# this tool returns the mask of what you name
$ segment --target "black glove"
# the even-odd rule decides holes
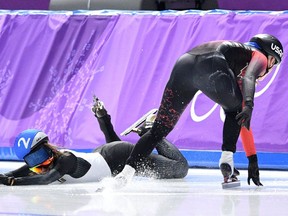
[[[248,157],[249,162],[248,169],[248,177],[247,181],[249,186],[250,185],[250,181],[252,178],[252,182],[253,181],[255,185],[259,186],[263,186],[261,182],[260,183],[259,171],[257,155],[255,154],[256,155],[252,155]]]
[[[246,100],[245,105],[240,113],[236,116],[236,120],[238,121],[238,124],[245,127],[249,130],[250,128],[250,121],[252,116],[253,106],[253,102],[251,101],[247,101]]]
[[[13,185],[14,181],[14,177],[9,177],[5,175],[1,174],[0,175],[0,184],[9,185]]]

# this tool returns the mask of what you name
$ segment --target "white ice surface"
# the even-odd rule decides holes
[[[98,183],[70,184],[37,186],[8,186],[0,185],[0,215],[86,215],[145,216],[183,216],[187,215],[192,216],[211,215],[215,216],[219,215],[223,216],[234,215],[249,216],[288,215],[288,171],[260,171],[261,181],[264,185],[263,187],[258,187],[253,184],[249,186],[246,181],[247,175],[247,170],[240,170],[241,186],[236,188],[223,190],[221,185],[222,179],[220,171],[216,169],[190,169],[186,178],[175,180],[159,180],[135,177],[132,182],[122,189],[115,191],[94,192],[101,185]],[[10,162],[0,162],[0,173],[13,169],[21,165],[20,163]]]

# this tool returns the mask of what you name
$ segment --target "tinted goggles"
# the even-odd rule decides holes
[[[24,159],[24,160],[28,166],[32,168],[38,166],[53,156],[52,151],[51,149],[44,145],[42,145],[42,146],[34,150],[30,153],[25,156]]]
[[[47,169],[53,161],[54,159],[53,155],[52,157],[48,159],[39,165],[31,168],[28,168],[33,172],[39,174],[40,174],[47,171]]]

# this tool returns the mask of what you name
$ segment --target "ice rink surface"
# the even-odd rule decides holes
[[[0,215],[86,215],[141,216],[186,216],[184,215],[195,216],[209,215],[218,216],[238,215],[245,216],[266,216],[274,215],[281,216],[287,215],[288,193],[288,171],[275,171],[261,170],[260,173],[263,187],[257,187],[253,183],[249,186],[247,183],[247,170],[240,170],[240,174],[241,186],[236,188],[228,189],[223,190],[221,185],[222,179],[220,170],[214,169],[190,169],[188,175],[184,179],[170,180],[159,180],[144,178],[134,177],[133,181],[125,187],[116,191],[95,192],[100,183],[69,184],[57,184],[41,186],[11,186],[0,185]],[[0,162],[0,173],[19,167],[21,163],[15,162]]]

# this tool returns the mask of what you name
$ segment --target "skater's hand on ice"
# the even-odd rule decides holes
[[[8,177],[6,175],[0,174],[0,184],[6,184],[4,183],[8,182]]]
[[[135,169],[129,165],[125,165],[124,169],[116,176],[115,175],[115,179],[117,183],[117,187],[121,188],[127,185],[127,183],[131,181],[135,173]]]
[[[260,177],[258,164],[257,155],[255,154],[256,155],[252,155],[248,157],[249,162],[248,169],[248,178],[247,180],[249,185],[250,185],[250,181],[252,178],[252,182],[253,181],[255,185],[259,186],[263,186],[261,182],[260,181]]]
[[[96,188],[96,192],[112,191],[121,189],[122,188],[128,183],[123,179],[107,177],[108,178],[104,178],[100,183],[100,187],[99,185],[97,189]]]
[[[124,169],[118,175],[113,178],[107,178],[103,179],[100,183],[102,185],[98,188],[97,188],[96,192],[101,192],[106,190],[110,191],[111,190],[115,190],[120,189],[126,186],[132,179],[135,173],[136,172],[134,168],[129,165],[125,165]]]
[[[240,113],[236,116],[236,120],[238,121],[238,124],[245,127],[249,130],[250,126],[251,117],[252,117],[253,106],[247,105],[245,105]]]
[[[14,181],[14,178],[13,177],[9,177],[5,175],[1,174],[0,175],[0,184],[7,185],[13,185]]]

